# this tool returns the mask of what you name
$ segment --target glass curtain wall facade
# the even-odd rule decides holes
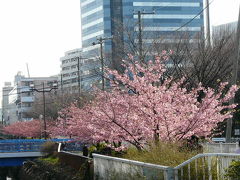
[[[165,38],[165,42],[173,43],[174,39],[169,38],[172,36],[166,36],[176,33],[188,33],[189,35],[193,35],[202,31],[203,30],[204,22],[203,14],[196,17],[195,16],[201,12],[203,8],[203,0],[81,0],[82,35],[82,41],[83,53],[87,56],[95,56],[99,54],[99,45],[92,46],[92,42],[96,42],[96,37],[109,37],[118,35],[122,40],[126,40],[127,38],[125,34],[120,31],[123,26],[128,26],[128,30],[138,32],[138,18],[137,11],[146,12],[155,12],[155,14],[147,14],[141,16],[142,24],[142,32],[147,36],[143,36],[143,42],[150,43],[154,39],[161,37]],[[104,44],[104,53],[112,55],[113,59],[117,55],[116,51],[121,47],[121,42],[115,43],[108,39]],[[182,26],[193,19],[193,20],[185,26]],[[137,35],[134,41],[138,41]]]
[[[98,52],[100,47],[100,45],[96,44],[98,45],[93,46],[92,43],[97,41],[97,37],[109,37],[112,35],[111,28],[111,21],[110,4],[110,0],[81,0],[81,11],[82,33],[82,46],[84,55],[89,56],[87,55],[94,56],[95,56],[99,54]],[[112,45],[111,41],[106,41],[104,44],[104,52],[111,51]]]

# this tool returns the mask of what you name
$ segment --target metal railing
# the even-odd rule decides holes
[[[206,153],[204,154],[199,154],[192,158],[186,161],[174,168],[174,174],[175,180],[180,180],[178,179],[184,180],[188,179],[189,180],[193,179],[200,180],[210,179],[209,180],[215,179],[219,180],[223,179],[223,177],[225,173],[225,169],[229,167],[230,163],[234,160],[240,160],[240,154],[228,153]]]
[[[52,139],[48,140],[40,139],[14,139],[10,140],[0,140],[0,153],[5,153],[22,152],[39,152],[41,147],[44,143],[48,141],[59,142],[65,142],[70,140],[68,139]]]
[[[190,159],[175,167],[171,167],[152,164],[112,157],[95,154],[93,154],[95,179],[132,179],[136,178],[141,179],[141,178],[149,180],[151,179],[162,180],[208,180],[220,180],[224,179],[225,170],[229,167],[230,163],[234,160],[240,160],[240,154],[226,153],[206,153],[204,154],[199,154]]]
[[[94,175],[95,179],[101,180],[106,179],[120,179],[124,180],[129,179],[161,179],[172,179],[173,171],[174,170],[170,167],[147,163],[119,158],[101,155],[97,154],[93,154],[94,168]]]

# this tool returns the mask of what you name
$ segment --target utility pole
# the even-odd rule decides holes
[[[237,84],[238,76],[238,68],[239,70],[238,66],[240,59],[240,6],[239,8],[239,13],[238,22],[236,38],[236,58],[234,62],[233,60],[233,70],[232,85]],[[231,142],[232,128],[232,124],[233,118],[229,118],[227,121],[226,136],[226,142]],[[230,102],[230,104],[233,104],[235,99],[234,97]]]
[[[143,49],[142,45],[143,47],[142,42],[142,26],[141,15],[141,11],[139,11],[137,12],[138,16],[138,20],[139,32],[138,37],[139,35],[138,39],[139,37],[139,50],[140,60],[143,61],[143,52],[142,47]]]
[[[43,91],[42,89],[43,97],[43,114],[44,128],[44,138],[47,139],[46,128],[47,130],[46,125],[46,116],[45,118],[46,114],[45,116],[46,112],[45,97],[45,93],[44,82],[42,83]]]
[[[45,92],[50,92],[54,89],[57,89],[57,84],[55,83],[52,85],[54,86],[49,89],[45,89],[44,82],[42,84],[42,90],[39,90],[34,88],[34,84],[30,84],[30,90],[33,91],[39,92],[42,93],[43,97],[43,113],[44,129],[44,138],[47,139],[47,134],[46,129],[47,131],[46,118],[46,109],[45,96]]]
[[[60,79],[61,83],[61,91],[63,94],[63,74],[61,74],[61,81]]]
[[[142,15],[148,15],[155,14],[155,11],[151,12],[144,12],[144,10],[142,11],[138,10],[140,11],[134,12],[133,13],[133,14],[138,16],[138,32],[139,30],[138,35],[139,51],[140,61],[143,62],[144,62],[143,53],[143,46],[142,31],[143,30],[142,23]]]
[[[104,91],[105,90],[105,86],[104,71],[104,66],[103,51],[103,40],[101,37],[99,40],[100,43],[101,41],[100,46],[100,53],[101,63],[101,67],[102,81],[102,90]]]
[[[78,61],[77,59],[78,63],[77,61],[78,76],[78,93],[80,99],[81,91],[81,84],[80,71],[80,57],[77,57]]]
[[[92,45],[94,45],[99,44],[100,46],[100,54],[101,66],[102,82],[102,89],[103,91],[105,90],[105,86],[104,71],[104,64],[103,49],[103,44],[106,40],[110,40],[113,38],[111,37],[99,37],[101,38],[97,38],[97,42],[93,42]]]
[[[209,11],[210,7],[209,0],[205,0],[206,8],[206,34],[207,42],[207,46],[210,46],[211,45],[211,41],[210,26],[210,11],[209,13],[210,9]]]

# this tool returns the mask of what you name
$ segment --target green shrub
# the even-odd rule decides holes
[[[140,151],[133,147],[128,149],[125,155],[123,155],[123,158],[135,160],[150,163],[162,165],[167,166],[171,166],[173,167],[178,165],[194,156],[198,154],[198,152],[196,151],[188,151],[184,149],[180,150],[179,146],[178,144],[168,143],[164,143],[162,142],[157,145],[154,144],[149,147],[148,150],[142,151]]]
[[[54,142],[49,141],[45,143],[41,146],[40,152],[45,156],[55,156],[55,153],[56,155],[58,145]]]
[[[142,151],[140,151],[135,148],[129,148],[126,153],[123,157],[124,158],[143,162],[161,165],[166,166],[175,167],[188,160],[198,154],[199,154],[199,151],[190,151],[186,148],[181,148],[180,144],[166,143],[161,142],[157,145],[153,145],[148,148],[148,150]],[[203,161],[202,159],[198,159],[190,163],[190,171],[191,179],[201,179],[205,174],[205,178],[208,179],[209,177],[208,163],[208,159],[204,157]],[[212,157],[211,162],[211,169],[212,179],[214,180],[218,178],[217,171],[217,159]],[[183,169],[183,179],[188,179],[189,172],[188,170],[188,166],[184,166]],[[197,161],[197,174],[196,172],[195,165],[195,161]],[[178,172],[179,177],[181,177],[181,171]]]
[[[90,153],[92,153],[96,151],[97,151],[97,150],[96,146],[92,145],[88,148],[88,149]]]
[[[229,178],[233,178],[240,179],[240,161],[232,161],[229,167],[229,168],[226,169],[226,173],[225,176]]]
[[[108,144],[103,142],[99,143],[95,144],[97,145],[93,145],[88,148],[90,155],[90,157],[92,157],[92,153],[94,153],[106,155],[112,155],[113,150],[109,147],[108,148]]]

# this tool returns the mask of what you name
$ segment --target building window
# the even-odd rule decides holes
[[[70,69],[69,65],[68,67],[65,67],[61,70],[69,70]]]
[[[63,77],[69,77],[71,75],[67,74],[63,74]]]

